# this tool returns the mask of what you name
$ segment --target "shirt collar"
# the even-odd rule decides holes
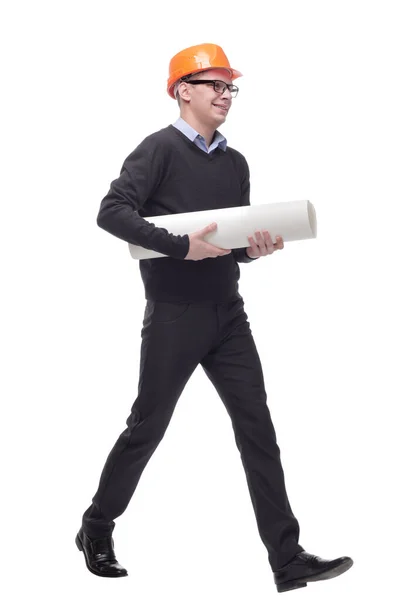
[[[193,128],[180,116],[177,121],[173,125],[178,128],[193,142],[200,134]],[[227,143],[227,139],[217,130],[211,143],[217,143],[220,148],[224,151],[226,151]]]

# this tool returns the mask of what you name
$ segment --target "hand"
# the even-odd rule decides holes
[[[196,261],[205,259],[206,258],[216,258],[220,256],[224,256],[231,253],[231,249],[227,249],[221,248],[205,241],[203,237],[217,229],[217,223],[212,223],[200,230],[189,234],[189,250],[184,260],[192,260]]]
[[[284,248],[284,244],[282,236],[276,236],[276,243],[274,244],[270,235],[268,231],[264,230],[261,232],[256,230],[255,235],[256,240],[254,240],[253,236],[247,236],[250,243],[250,247],[247,247],[246,250],[247,255],[251,258],[255,258],[272,254],[276,250],[280,250]]]

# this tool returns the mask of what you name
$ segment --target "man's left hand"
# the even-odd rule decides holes
[[[264,230],[262,232],[258,231],[255,232],[255,240],[252,235],[247,237],[250,243],[250,247],[247,247],[246,250],[247,255],[251,258],[255,258],[272,254],[276,250],[280,250],[284,248],[284,244],[283,240],[281,236],[276,236],[276,243],[274,244],[270,235],[268,231]]]

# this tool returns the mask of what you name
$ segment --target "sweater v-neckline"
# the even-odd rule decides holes
[[[205,151],[200,148],[192,141],[182,132],[171,124],[167,127],[175,131],[178,136],[184,140],[186,144],[188,144],[190,148],[194,148],[195,150],[196,151],[201,153],[201,154],[205,156],[203,157],[210,161],[214,159],[216,153],[218,149],[220,155],[221,149],[218,147],[210,153]]]

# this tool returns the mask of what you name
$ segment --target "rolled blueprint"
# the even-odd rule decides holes
[[[274,243],[277,235],[282,237],[284,242],[296,241],[315,238],[317,234],[317,222],[315,209],[309,200],[298,200],[294,201],[199,211],[149,217],[145,217],[145,220],[176,235],[183,235],[193,233],[214,222],[217,222],[217,229],[204,236],[204,240],[212,244],[225,249],[233,249],[251,246],[247,236],[254,236],[255,232],[265,230],[269,232]],[[135,259],[146,259],[162,257],[166,255],[133,244],[129,244],[130,255]]]

